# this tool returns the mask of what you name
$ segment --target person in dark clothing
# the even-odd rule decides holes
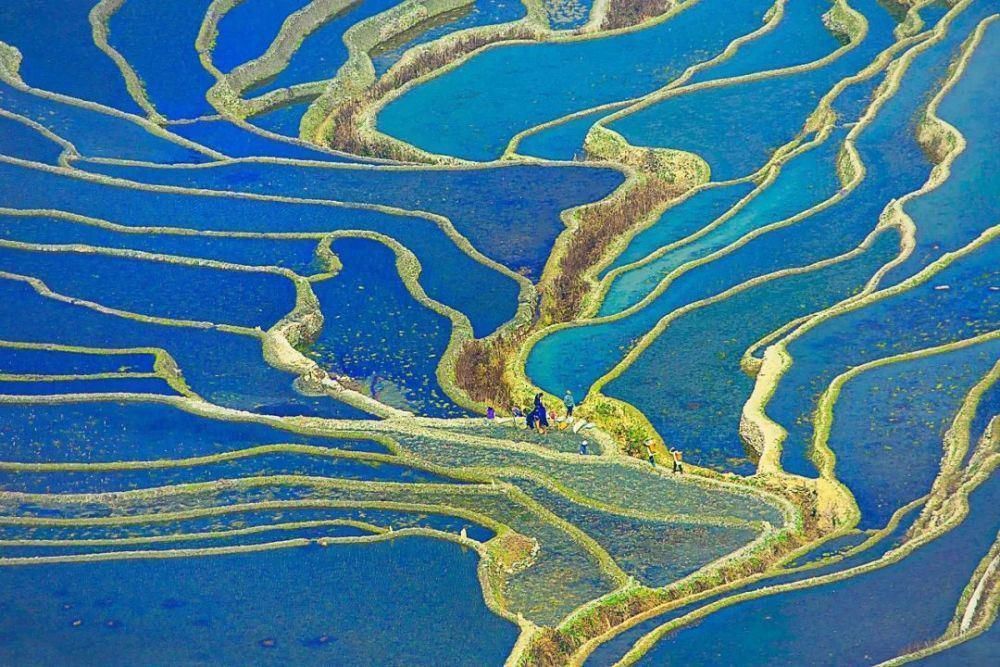
[[[535,397],[535,412],[538,423],[539,431],[541,433],[545,433],[545,431],[549,426],[546,409],[542,401],[542,394],[538,393]]]
[[[533,430],[535,429],[537,414],[535,410],[532,410],[527,413],[526,418],[526,422],[528,429]]]

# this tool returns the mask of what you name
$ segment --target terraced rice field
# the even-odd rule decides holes
[[[999,5],[987,0],[129,0],[7,0],[0,20],[0,664],[755,665],[995,664],[1000,658],[1000,276],[1000,195],[994,66],[1000,56]],[[549,410],[549,431],[530,430],[513,409],[531,411],[537,395]]]

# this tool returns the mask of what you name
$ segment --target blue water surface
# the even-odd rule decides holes
[[[109,43],[124,56],[143,82],[145,91],[156,110],[169,119],[194,118],[216,112],[206,100],[205,93],[216,81],[201,64],[195,44],[203,18],[212,0],[191,0],[165,3],[157,0],[127,0],[109,19]]]
[[[92,28],[87,16],[97,2],[74,0],[18,0],[3,3],[0,7],[0,40],[16,47],[23,57],[20,67],[20,76],[30,86],[64,94],[114,107],[130,113],[144,114],[126,90],[125,82],[114,62],[98,49],[92,37]]]
[[[293,377],[264,363],[260,341],[253,337],[227,333],[212,329],[155,325],[98,313],[82,306],[64,303],[40,296],[29,286],[18,281],[1,280],[0,288],[0,338],[33,342],[118,347],[159,347],[168,351],[178,364],[188,385],[205,399],[229,407],[279,415],[313,415],[356,418],[366,416],[361,411],[327,397],[304,396],[292,388]]]
[[[829,0],[790,0],[785,3],[784,13],[777,26],[766,34],[741,46],[733,56],[717,65],[697,72],[689,79],[689,83],[732,77],[808,63],[826,56],[836,50],[842,44],[824,24],[822,17],[832,6]],[[854,3],[860,8],[862,3]]]
[[[440,386],[436,373],[437,366],[449,342],[452,326],[449,319],[431,310],[414,299],[397,273],[395,252],[378,242],[360,239],[342,239],[334,242],[331,248],[341,259],[344,267],[336,277],[313,285],[325,317],[324,327],[310,353],[323,367],[336,374],[347,375],[361,382],[375,398],[389,404],[431,416],[465,416],[466,411],[452,402]]]
[[[475,27],[499,24],[515,21],[525,16],[526,12],[525,5],[519,0],[476,0],[471,4],[430,18],[374,49],[370,55],[377,76],[381,76],[409,50],[419,45],[428,43],[455,32]]]
[[[16,167],[0,162],[0,196],[21,207],[52,208],[87,215],[130,226],[155,226],[165,224],[193,229],[280,232],[329,232],[337,230],[365,230],[382,232],[394,238],[412,251],[422,263],[420,281],[431,297],[464,313],[471,319],[477,337],[486,335],[511,318],[516,312],[519,287],[516,281],[476,261],[457,246],[435,222],[416,217],[355,208],[335,207],[318,204],[255,200],[247,197],[223,196],[194,192],[157,192],[141,187],[115,187],[83,176],[74,178],[44,170]]]
[[[375,658],[380,664],[459,665],[501,664],[517,638],[517,626],[492,614],[484,604],[476,573],[476,553],[431,538],[410,538],[365,545],[318,546],[205,558],[194,567],[188,559],[119,560],[110,562],[1,568],[0,631],[7,639],[2,651],[5,660],[18,664],[69,663],[83,657],[108,665],[125,660],[139,664],[212,662],[221,656],[240,664],[364,664]]]
[[[100,110],[52,100],[14,87],[0,81],[0,107],[34,120],[73,145],[82,156],[93,157],[127,159],[166,163],[199,163],[208,159],[204,153],[152,133],[149,129],[134,121],[135,117],[123,117]]]
[[[721,0],[700,0],[671,18],[647,28],[606,37],[547,44],[511,45],[486,50],[451,70],[410,90],[386,106],[376,118],[379,130],[428,151],[477,160],[499,158],[511,137],[520,131],[564,115],[609,102],[635,97],[666,85],[689,66],[722,51],[731,40],[758,27],[770,3],[765,0],[732,3]]]
[[[359,0],[344,8],[307,34],[285,67],[275,76],[260,82],[255,86],[250,88],[246,93],[256,95],[299,84],[330,79],[336,75],[338,69],[347,61],[348,55],[347,47],[343,40],[344,33],[354,25],[370,17],[389,9],[398,4],[400,0]]]
[[[937,638],[951,620],[963,589],[996,537],[1000,516],[993,509],[1000,500],[1000,475],[995,474],[970,496],[970,514],[962,524],[892,565],[823,586],[768,596],[726,608],[699,621],[696,625],[667,634],[638,664],[722,664],[738,655],[740,663],[776,665],[877,663],[904,653],[915,644]]]
[[[444,215],[482,254],[536,280],[540,275],[556,238],[566,227],[560,216],[566,209],[600,199],[615,190],[625,179],[617,170],[582,166],[553,166],[519,165],[481,169],[380,169],[245,162],[202,169],[165,169],[93,164],[93,171],[141,181],[201,188],[382,204]]]
[[[223,72],[229,72],[236,67],[263,54],[277,35],[282,24],[289,15],[308,5],[310,0],[243,0],[223,15],[218,24],[218,34],[212,52],[212,63]]]
[[[116,372],[153,372],[154,358],[152,354],[138,352],[132,353],[94,354],[90,353],[43,349],[8,347],[0,345],[0,372],[11,374],[86,374]]]
[[[692,152],[705,159],[715,180],[725,180],[749,175],[764,165],[774,151],[797,135],[823,95],[838,81],[864,68],[878,53],[892,44],[895,23],[876,0],[858,0],[855,4],[869,19],[869,29],[865,38],[851,50],[820,68],[782,76],[701,90],[669,97],[615,121],[608,127],[619,132],[633,145],[664,147]],[[762,118],[762,110],[773,110],[766,118]]]

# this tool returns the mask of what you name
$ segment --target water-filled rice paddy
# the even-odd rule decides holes
[[[290,663],[301,664],[866,664],[914,658],[932,664],[990,664],[1000,649],[995,623],[1000,384],[1000,230],[996,221],[995,4],[979,0],[904,4],[857,0],[631,2],[473,0],[219,0],[11,1],[0,12],[0,664]],[[550,430],[531,430],[510,408],[530,406],[540,390]],[[560,398],[573,393],[574,419]]]

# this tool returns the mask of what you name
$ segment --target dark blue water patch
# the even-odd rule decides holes
[[[913,663],[922,667],[958,667],[964,665],[982,665],[995,664],[1000,658],[1000,624],[994,619],[993,623],[982,633],[957,645],[946,650],[918,660]]]
[[[297,159],[342,162],[351,160],[326,151],[315,150],[307,146],[268,137],[262,134],[245,129],[224,119],[217,119],[170,125],[170,131],[234,158],[262,156]]]
[[[860,0],[856,5],[869,19],[869,33],[857,47],[820,68],[778,77],[701,90],[668,98],[615,121],[608,127],[619,132],[633,145],[664,147],[692,152],[705,159],[715,180],[725,180],[749,175],[765,164],[775,150],[797,135],[823,95],[838,81],[860,70],[881,51],[892,44],[894,22],[876,0]],[[761,115],[762,108],[774,110],[764,120]]]
[[[3,404],[0,408],[3,419],[0,428],[6,443],[4,460],[26,462],[102,462],[122,460],[152,460],[198,457],[271,444],[299,444],[366,452],[387,453],[385,447],[375,441],[307,436],[255,423],[222,421],[193,415],[168,405],[145,402],[126,403],[86,402],[62,404]]]
[[[788,563],[787,568],[793,568],[821,561],[844,553],[858,546],[872,537],[872,532],[854,531],[828,541],[811,551]]]
[[[732,185],[711,187],[700,191],[667,209],[654,224],[636,234],[627,247],[609,266],[604,273],[642,259],[659,248],[679,240],[699,230],[729,209],[754,189],[754,183],[738,183]]]
[[[343,268],[335,278],[312,284],[325,318],[323,329],[318,339],[310,348],[310,355],[323,367],[335,374],[351,376],[362,383],[377,400],[428,416],[447,417],[465,416],[467,411],[454,403],[439,385],[435,371],[451,337],[452,321],[415,300],[397,272],[395,252],[381,243],[363,239],[339,239],[332,244],[332,251],[342,258]]]
[[[15,216],[0,215],[0,236],[15,241],[46,244],[84,244],[109,248],[118,248],[255,266],[275,266],[290,269],[303,277],[328,271],[317,256],[318,238],[291,239],[206,236],[189,234],[148,233],[121,229],[109,229],[55,217]]]
[[[284,20],[291,14],[309,4],[309,0],[243,0],[227,12],[218,23],[218,32],[212,52],[212,62],[221,72],[229,72],[237,66],[256,58],[263,54],[277,35]]]
[[[613,314],[639,302],[652,291],[672,271],[689,262],[698,260],[735,242],[747,234],[767,225],[781,221],[820,203],[837,192],[841,185],[833,167],[846,131],[839,131],[831,135],[823,144],[800,155],[785,165],[776,180],[725,222],[700,238],[677,248],[644,266],[638,267],[619,276],[607,291],[600,310],[601,315]],[[724,212],[717,209],[708,215]],[[683,277],[679,281],[682,285],[685,281]],[[736,194],[744,191],[741,187]]]
[[[584,109],[645,94],[664,86],[693,64],[721,52],[730,41],[757,28],[770,5],[769,1],[732,3],[720,0],[699,1],[670,19],[647,28],[606,37],[558,43],[504,46],[481,52],[459,66],[412,89],[386,106],[376,119],[379,130],[431,152],[478,160],[498,158],[513,135],[536,125]]]
[[[978,443],[985,437],[987,427],[993,418],[1000,415],[1000,382],[994,382],[981,397],[970,425],[970,441],[969,450],[964,458],[963,463],[967,464]]]
[[[50,494],[77,493],[105,493],[267,476],[292,475],[358,481],[408,483],[446,483],[450,480],[404,465],[317,456],[293,453],[274,453],[202,465],[178,468],[153,468],[138,470],[53,471],[40,472],[26,471],[0,471],[0,486],[7,491]],[[165,452],[160,458],[171,458],[173,453]]]
[[[370,17],[389,9],[398,4],[400,0],[361,0],[347,6],[325,22],[308,33],[283,70],[273,77],[260,82],[245,93],[257,95],[298,84],[331,79],[336,75],[337,71],[348,59],[348,51],[343,39],[344,33],[354,25]]]
[[[17,374],[85,374],[119,372],[153,372],[154,355],[146,353],[127,353],[97,354],[56,350],[9,347],[0,345],[0,373]]]
[[[0,82],[0,107],[19,114],[37,122],[74,145],[81,154],[90,157],[116,158],[168,163],[195,163],[207,161],[206,155],[155,135],[134,120],[105,112],[53,100],[15,88],[4,82]]]
[[[440,514],[419,510],[410,511],[373,509],[365,507],[323,507],[287,506],[279,509],[235,508],[230,511],[184,519],[164,521],[152,520],[140,523],[114,524],[0,524],[0,539],[71,540],[120,539],[130,537],[151,537],[224,531],[275,526],[279,524],[339,520],[356,520],[395,530],[416,527],[424,527],[459,535],[464,528],[469,538],[484,542],[494,537],[493,531],[464,518],[448,513],[455,511],[445,506],[434,507]]]
[[[625,176],[616,170],[583,166],[553,166],[520,165],[482,169],[381,170],[247,162],[219,166],[208,169],[166,169],[126,167],[114,165],[93,165],[93,171],[144,182],[288,196],[383,204],[444,215],[483,254],[533,279],[540,277],[556,237],[566,229],[560,215],[567,209],[601,199],[622,184]]]
[[[182,3],[163,3],[156,0],[128,0],[109,19],[109,43],[126,59],[143,82],[144,90],[157,111],[169,119],[193,118],[216,112],[205,99],[205,92],[216,82],[200,63],[195,44],[203,18],[211,0],[192,0]]]
[[[0,631],[7,639],[4,654],[15,664],[67,663],[77,661],[82,654],[99,663],[196,663],[217,661],[220,655],[235,663],[354,664],[502,664],[517,638],[517,626],[493,615],[484,604],[476,572],[477,554],[434,539],[409,538],[374,544],[300,548],[195,559],[165,559],[3,568]]]
[[[326,396],[305,396],[292,389],[293,377],[264,363],[260,341],[255,338],[208,329],[162,326],[101,314],[80,306],[60,302],[40,296],[29,285],[4,279],[0,284],[0,338],[27,342],[54,343],[100,347],[157,347],[167,350],[177,362],[188,385],[206,400],[228,407],[276,415],[308,415],[350,418],[367,418],[366,413]]]
[[[949,5],[946,1],[943,0],[922,6],[918,12],[920,17],[924,23],[922,30],[927,30],[937,25],[940,20],[945,16],[950,9]]]
[[[944,254],[958,249],[995,224],[1000,216],[1000,206],[995,195],[1000,189],[1000,155],[996,149],[997,128],[981,111],[1000,105],[1000,92],[994,84],[993,72],[995,63],[1000,61],[1000,34],[995,25],[990,25],[955,86],[945,95],[939,107],[939,117],[957,128],[966,139],[967,145],[954,161],[948,179],[934,190],[909,202],[904,208],[916,224],[916,247],[907,261],[887,274],[884,284],[901,282]]]
[[[153,316],[270,328],[295,307],[295,285],[286,277],[260,272],[247,272],[95,254],[41,251],[0,248],[0,267],[8,272],[40,278],[51,290],[64,295],[89,300],[110,307]]]
[[[910,511],[901,521],[895,530],[873,545],[856,554],[832,564],[800,572],[765,578],[755,583],[728,592],[711,595],[699,601],[687,604],[639,623],[602,644],[589,656],[585,663],[589,667],[609,667],[617,663],[640,638],[665,623],[731,595],[757,590],[766,587],[794,582],[838,572],[877,560],[890,550],[900,545],[908,529],[919,515],[919,511]]]
[[[740,293],[720,302],[691,312],[672,323],[623,373],[604,388],[604,394],[629,402],[643,412],[668,444],[685,450],[687,459],[697,464],[748,475],[754,471],[754,465],[747,459],[738,431],[742,409],[753,388],[753,380],[740,370],[740,359],[744,351],[763,336],[797,317],[820,310],[859,291],[874,271],[894,256],[898,248],[898,236],[893,233],[882,234],[874,247],[858,258],[810,273],[781,278]]]
[[[709,563],[744,546],[757,536],[753,529],[675,523],[667,521],[642,520],[601,511],[574,502],[537,484],[521,481],[518,485],[536,500],[587,534],[605,548],[619,566],[626,572],[646,585],[656,587],[665,586],[694,572]]]
[[[519,143],[517,149],[518,154],[554,160],[581,160],[585,158],[584,142],[589,130],[597,120],[611,113],[616,109],[605,109],[589,113],[573,120],[545,129],[524,137]]]
[[[944,354],[873,369],[853,379],[844,386],[834,409],[829,445],[837,457],[836,476],[852,491],[861,511],[860,529],[882,527],[897,508],[930,491],[944,454],[944,436],[968,393],[1000,356],[1000,342],[994,341]]]
[[[28,85],[61,93],[115,107],[127,112],[141,114],[141,110],[128,93],[123,78],[115,65],[94,43],[88,15],[95,4],[76,0],[36,0],[31,2],[4,2],[0,10],[0,40],[18,48],[23,57],[20,67],[20,75]]]
[[[430,297],[463,312],[470,318],[477,336],[484,336],[511,318],[516,311],[519,287],[516,281],[476,261],[456,246],[437,224],[426,219],[366,210],[312,204],[256,200],[226,196],[211,196],[192,192],[166,193],[135,187],[117,187],[81,177],[75,178],[38,169],[19,167],[0,162],[0,194],[7,202],[20,207],[53,208],[95,217],[130,226],[155,226],[164,224],[201,230],[284,232],[328,232],[338,230],[367,230],[385,233],[413,251],[422,264],[420,281]]]
[[[227,537],[207,537],[200,539],[130,544],[130,543],[93,545],[34,545],[0,546],[0,554],[4,558],[49,557],[63,557],[80,554],[145,551],[161,551],[179,549],[214,549],[272,543],[290,540],[321,540],[325,538],[360,537],[371,535],[370,532],[357,527],[332,525],[291,529],[281,529]]]
[[[815,468],[807,455],[813,432],[811,416],[819,396],[836,375],[868,361],[974,337],[1000,327],[1000,292],[991,291],[1000,244],[994,242],[955,262],[928,282],[868,306],[824,321],[787,346],[794,363],[783,377],[767,408],[767,413],[789,431],[782,452],[782,465],[789,471],[803,475],[815,475]],[[946,285],[949,289],[936,289]]]
[[[313,100],[284,105],[251,117],[247,121],[261,128],[279,134],[295,138],[299,137],[299,128],[301,120]]]
[[[841,124],[851,123],[859,119],[869,106],[873,99],[875,92],[885,79],[885,69],[867,79],[849,85],[831,102],[831,109],[837,114],[838,120]]]
[[[57,164],[59,157],[63,151],[63,147],[37,130],[17,120],[0,115],[0,154],[27,160],[52,164]]]
[[[58,394],[122,392],[160,394],[177,394],[163,378],[125,378],[103,379],[81,379],[71,380],[0,381],[0,394],[17,395],[51,395]]]
[[[1000,517],[994,510],[1000,499],[1000,476],[994,475],[970,496],[970,513],[962,524],[892,565],[820,587],[782,593],[728,607],[700,620],[697,624],[665,635],[639,664],[707,664],[731,655],[748,664],[842,664],[877,663],[906,652],[912,645],[938,638],[952,618],[957,602],[972,573],[995,539]]]
[[[785,4],[783,16],[777,26],[768,33],[741,46],[733,56],[717,65],[694,74],[689,83],[719,79],[804,64],[822,58],[835,51],[841,44],[829,29],[825,27],[822,16],[832,8],[829,0],[795,0]]]
[[[480,26],[500,24],[514,21],[524,17],[526,13],[525,5],[519,0],[475,0],[474,3],[430,18],[375,48],[370,55],[377,76],[381,76],[410,49],[422,44],[426,44],[457,31]]]

